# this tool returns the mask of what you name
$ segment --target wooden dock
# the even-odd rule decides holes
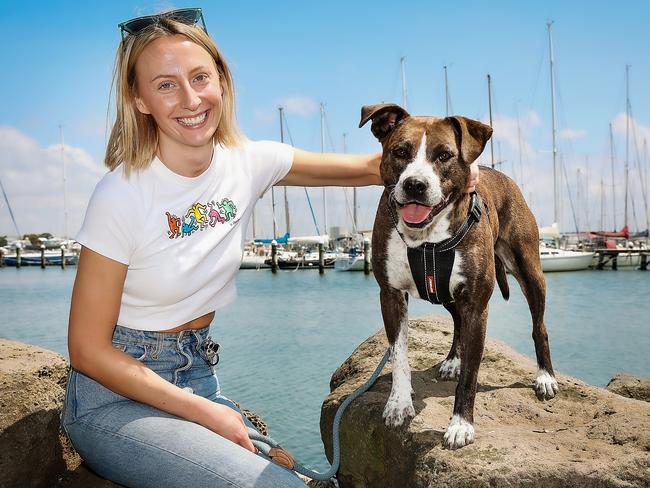
[[[631,250],[627,249],[597,249],[593,251],[597,256],[596,270],[602,270],[609,267],[613,270],[617,270],[619,266],[619,261],[623,259],[629,259],[638,257],[638,268],[635,263],[635,268],[646,272],[648,265],[650,250],[641,250],[635,249]]]

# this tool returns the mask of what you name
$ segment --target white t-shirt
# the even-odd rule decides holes
[[[122,165],[105,175],[97,185],[88,205],[83,225],[75,239],[83,246],[128,266],[117,324],[133,329],[156,331],[175,327],[231,303],[236,296],[235,275],[240,266],[247,226],[257,200],[288,173],[293,161],[293,147],[270,141],[248,141],[237,147],[231,148],[216,145],[210,167],[198,177],[185,177],[172,172],[156,157],[146,170],[132,171],[128,179],[124,176]]]

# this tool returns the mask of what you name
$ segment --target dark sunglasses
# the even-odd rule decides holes
[[[118,24],[123,41],[128,34],[136,34],[146,28],[157,23],[163,19],[169,19],[177,21],[187,25],[194,26],[200,21],[203,29],[207,34],[207,30],[201,8],[187,8],[183,9],[179,9],[152,15],[135,18]]]

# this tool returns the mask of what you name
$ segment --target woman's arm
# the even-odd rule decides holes
[[[118,318],[122,291],[128,267],[82,246],[72,297],[68,335],[69,356],[72,367],[102,384],[116,393],[202,425],[251,451],[256,452],[249,438],[241,415],[229,408],[183,390],[166,381],[154,372],[130,356],[112,346],[112,334]]]
[[[295,149],[293,162],[290,172],[277,184],[288,186],[359,186],[378,185],[382,184],[379,168],[381,160],[381,153],[359,155],[330,153],[316,153]]]
[[[358,186],[381,185],[382,181],[380,173],[381,152],[361,155],[326,153],[316,153],[295,149],[293,162],[290,172],[277,184],[288,186]],[[474,191],[479,177],[478,163],[473,163],[470,167],[470,179],[465,189],[467,193]]]

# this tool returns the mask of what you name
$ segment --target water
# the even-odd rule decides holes
[[[326,464],[319,431],[320,405],[329,391],[329,380],[334,371],[362,341],[382,327],[377,285],[373,277],[357,273],[328,272],[322,277],[315,271],[281,272],[275,276],[268,271],[247,271],[238,274],[239,298],[234,304],[219,312],[211,328],[211,334],[222,346],[218,371],[224,394],[260,414],[268,423],[274,438],[285,445],[302,463],[324,471]],[[557,371],[580,378],[592,384],[603,386],[619,371],[650,377],[650,325],[648,306],[650,272],[630,271],[591,271],[547,274],[547,323],[554,366]],[[75,269],[5,268],[0,270],[0,307],[4,311],[0,336],[45,347],[67,356],[66,333],[69,304]],[[491,301],[488,334],[504,341],[518,351],[534,358],[529,311],[515,280],[510,279],[511,299],[507,304],[496,291]],[[443,308],[418,300],[410,300],[410,317],[433,314],[447,315]]]

